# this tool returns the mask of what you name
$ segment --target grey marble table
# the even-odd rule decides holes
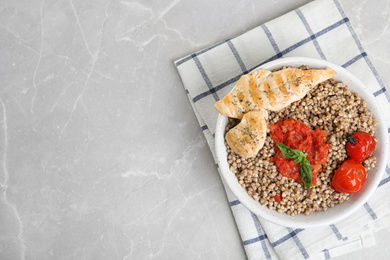
[[[185,94],[173,60],[246,31],[308,2],[307,0],[239,1],[140,0],[136,1],[82,0],[0,0],[0,259],[246,259],[245,253],[210,152]],[[390,86],[390,53],[389,0],[366,1],[342,0],[342,4],[386,86]],[[383,259],[390,251],[384,249],[390,242],[390,229],[376,233],[377,245],[337,259]]]

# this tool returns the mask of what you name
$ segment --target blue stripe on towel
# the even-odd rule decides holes
[[[297,235],[295,235],[291,237],[293,238],[293,239],[296,244],[301,252],[305,259],[308,259],[310,257],[305,248],[302,244]],[[293,232],[293,229],[291,228],[287,228],[290,233]]]
[[[245,240],[243,243],[245,245],[249,245],[257,242],[262,241],[268,238],[267,235],[261,235],[257,237],[252,239]]]
[[[381,181],[378,186],[379,187],[389,182],[390,182],[390,176],[382,180]]]
[[[383,86],[383,88],[373,93],[375,97],[376,96],[377,96],[381,94],[386,92],[386,90]]]
[[[197,56],[202,54],[219,46],[225,43],[231,39],[229,39],[209,47],[205,49],[195,53],[180,60],[175,63],[175,64],[177,67],[182,64],[192,59]]]
[[[362,58],[367,56],[367,53],[365,52],[362,53],[356,56],[341,66],[344,68],[346,68]]]
[[[267,260],[270,260],[271,258],[271,256],[268,248],[267,245],[264,240],[267,236],[264,233],[261,227],[258,219],[256,215],[254,215],[251,211],[251,216],[257,231],[259,240],[261,244],[262,248]],[[262,238],[264,238],[263,239],[259,239]]]
[[[382,87],[381,89],[373,93],[375,97],[381,95],[379,94],[384,94],[388,102],[390,103],[390,97],[385,87]]]
[[[227,43],[233,54],[236,60],[244,74],[247,74],[248,72],[244,63],[236,49],[233,44],[229,39],[227,42]]]
[[[388,102],[389,104],[390,102],[390,96],[386,90],[384,93],[384,94]]]
[[[338,240],[348,240],[348,237],[343,237],[336,226],[333,224],[331,224],[330,227],[336,236]]]
[[[325,249],[321,251],[324,252],[324,258],[326,259],[330,259],[330,255],[328,249]]]
[[[301,11],[302,10],[296,9],[295,11],[301,20],[309,34],[314,36],[314,34],[311,28],[306,19]],[[322,59],[326,60],[326,58],[320,46],[319,45],[318,40],[317,42],[316,37],[314,37],[313,42],[314,45],[317,51]]]
[[[225,87],[238,81],[238,79],[244,74],[241,74],[237,76],[217,86],[216,87],[209,90],[198,95],[193,98],[193,101],[196,102],[201,99],[222,89]]]
[[[388,165],[387,164],[385,170],[386,172],[389,176],[386,178],[381,180],[378,186],[379,187],[389,182],[390,180],[390,169]]]
[[[199,70],[199,71],[201,74],[209,89],[212,89],[213,87],[213,86],[203,67],[197,56],[196,55],[193,59]],[[217,94],[218,93],[213,93],[213,96],[216,101],[220,100]]]
[[[296,229],[288,232],[290,233],[288,234],[285,236],[284,236],[280,239],[276,241],[271,244],[273,247],[277,246],[281,244],[294,236],[295,236],[299,233],[303,231],[305,229]]]
[[[367,202],[364,204],[364,207],[370,215],[373,220],[377,219],[377,217],[375,213],[372,209]]]
[[[280,54],[278,57],[278,58],[282,57],[282,55],[278,46],[276,42],[271,33],[265,24],[261,25],[261,27],[265,33],[271,44],[275,52],[275,53]]]
[[[229,204],[231,207],[236,205],[240,204],[240,201],[236,200],[229,202]]]

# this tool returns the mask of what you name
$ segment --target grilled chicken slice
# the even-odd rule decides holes
[[[252,111],[245,114],[242,119],[240,123],[236,126],[228,131],[225,137],[226,141],[234,152],[242,156],[246,157],[250,157],[255,156],[262,147],[263,147],[266,136],[267,129],[268,113],[266,109],[261,109],[258,111]]]
[[[336,72],[329,68],[322,70],[304,70],[293,68],[287,68],[269,74],[268,71],[262,70],[259,72],[255,71],[241,77],[238,81],[235,89],[221,100],[215,103],[216,109],[223,115],[240,119],[249,111],[257,111],[261,109],[276,111],[284,108],[293,102],[299,100],[304,97],[309,90],[320,83],[334,76]]]
[[[237,111],[239,103],[237,99],[237,93],[245,93],[252,88],[261,84],[261,81],[272,73],[271,71],[267,70],[260,69],[244,75],[240,77],[240,78],[236,84],[235,89],[231,93],[227,95],[221,100],[215,103],[215,108],[222,114],[234,118],[239,118],[241,119],[244,113],[243,111]]]

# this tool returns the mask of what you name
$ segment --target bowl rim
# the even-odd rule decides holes
[[[367,179],[371,178],[368,186],[367,180],[361,191],[350,196],[355,196],[354,201],[348,200],[341,204],[335,206],[345,210],[337,211],[332,208],[326,211],[317,212],[307,215],[301,214],[292,217],[284,213],[279,213],[275,210],[271,210],[257,202],[253,198],[248,195],[246,190],[238,182],[234,173],[230,171],[227,161],[227,154],[224,142],[225,127],[228,121],[228,117],[219,114],[217,120],[215,134],[215,146],[217,162],[219,168],[222,176],[229,188],[239,201],[252,212],[261,218],[278,225],[289,227],[303,228],[327,225],[340,221],[353,213],[362,206],[375,191],[384,174],[389,151],[389,141],[386,126],[381,122],[384,122],[383,114],[379,106],[375,102],[375,97],[358,78],[344,68],[331,62],[319,59],[304,57],[290,57],[278,59],[261,65],[252,70],[265,69],[270,70],[284,66],[298,67],[302,65],[307,65],[313,68],[324,68],[329,67],[337,72],[335,79],[342,77],[342,81],[351,88],[351,86],[358,89],[359,96],[363,96],[369,109],[373,114],[379,123],[376,127],[376,136],[380,141],[377,145],[376,150],[380,158],[377,155],[377,163],[375,168],[369,172],[375,171],[375,176],[368,175]],[[380,151],[377,150],[380,145]]]

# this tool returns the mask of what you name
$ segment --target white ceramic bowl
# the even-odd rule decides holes
[[[265,64],[256,69],[264,68],[269,70],[278,69],[283,66],[299,67],[302,65],[307,65],[314,69],[322,69],[329,67],[336,71],[337,74],[334,79],[345,83],[353,93],[358,93],[362,99],[367,101],[367,107],[372,112],[373,116],[379,123],[376,129],[376,136],[378,140],[377,146],[373,154],[377,157],[377,162],[376,167],[368,172],[366,181],[362,189],[357,193],[350,195],[350,199],[341,204],[327,210],[313,213],[309,215],[300,214],[296,216],[290,216],[284,213],[279,213],[275,210],[271,210],[252,199],[247,192],[238,182],[234,173],[230,171],[227,161],[227,155],[226,148],[224,144],[224,136],[225,128],[228,122],[228,117],[220,115],[217,120],[215,138],[216,153],[219,167],[222,175],[226,183],[241,203],[254,213],[264,219],[283,226],[304,228],[316,226],[327,225],[337,222],[351,214],[364,204],[367,200],[375,191],[385,170],[386,162],[388,155],[389,139],[388,141],[387,130],[383,124],[384,120],[382,113],[376,103],[373,94],[369,92],[362,82],[348,71],[339,66],[323,60],[309,58],[295,57],[279,59]]]

